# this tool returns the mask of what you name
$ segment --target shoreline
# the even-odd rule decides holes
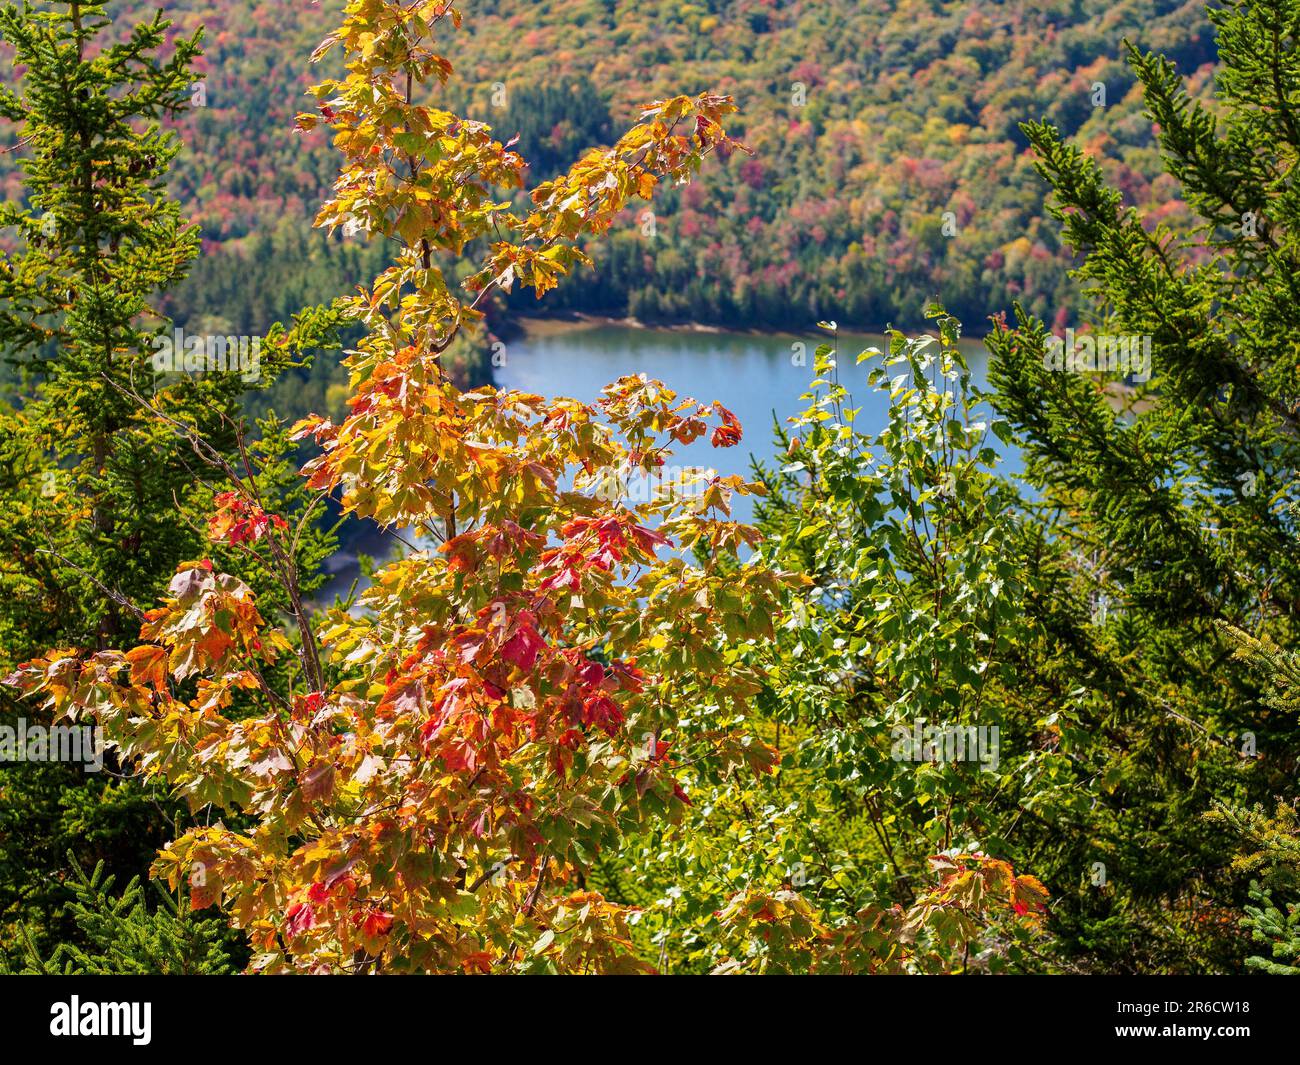
[[[784,337],[805,338],[811,333],[826,337],[831,335],[818,329],[814,322],[809,327],[810,333],[801,333],[788,329],[771,329],[727,327],[695,322],[663,323],[648,323],[632,317],[617,317],[606,315],[595,315],[584,312],[567,312],[550,316],[519,315],[512,319],[514,325],[526,336],[553,336],[580,330],[605,327],[629,328],[641,331],[711,335],[735,335],[759,337]],[[851,327],[839,329],[840,336],[861,336],[872,337],[885,335],[885,327],[875,329]],[[982,342],[990,334],[987,330],[977,335],[966,332],[963,327],[962,339]],[[920,327],[919,332],[927,331],[925,327]]]

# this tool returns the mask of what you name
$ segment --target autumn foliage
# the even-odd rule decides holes
[[[250,475],[230,467],[207,532],[215,545],[253,556],[282,573],[291,609],[284,618],[263,616],[247,583],[203,560],[182,564],[133,651],[53,651],[9,678],[66,716],[100,721],[122,757],[212,814],[162,851],[153,871],[172,885],[188,884],[194,908],[220,906],[251,939],[258,972],[635,972],[652,968],[631,946],[630,911],[587,885],[591,864],[642,824],[679,818],[690,801],[676,767],[708,763],[717,773],[768,774],[778,756],[747,725],[747,710],[763,679],[754,651],[770,638],[789,578],[752,559],[756,531],[730,518],[733,495],[764,492],[761,484],[699,472],[695,492],[675,487],[633,505],[600,486],[662,464],[672,447],[707,436],[716,448],[738,444],[742,427],[725,407],[684,398],[654,381],[625,376],[593,404],[506,391],[457,389],[440,358],[492,288],[530,287],[539,297],[585,258],[577,241],[609,230],[631,203],[690,179],[706,156],[741,149],[724,131],[731,101],[709,94],[653,102],[612,148],[591,150],[565,175],[534,188],[528,214],[514,214],[505,193],[523,184],[524,161],[487,128],[425,102],[453,70],[432,39],[460,18],[447,4],[351,0],[343,24],[317,51],[344,50],[347,75],[320,83],[300,127],[328,126],[344,166],[316,224],[332,229],[349,224],[397,249],[392,264],[343,304],[366,333],[349,357],[349,415],[339,424],[310,417],[297,430],[320,449],[303,470],[311,488],[352,514],[414,537],[416,549],[381,569],[355,609],[313,613],[302,604],[292,560],[296,529],[263,509]],[[869,971],[931,966],[909,940],[941,914],[956,938],[971,937],[989,906],[1036,914],[1045,898],[1037,882],[976,856],[943,866],[944,881],[909,914],[865,914],[860,928],[823,930],[796,897],[736,896],[724,920],[768,925],[816,967]],[[439,263],[486,242],[486,257],[461,290],[449,283]]]

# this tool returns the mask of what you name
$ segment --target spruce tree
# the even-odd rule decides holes
[[[152,886],[158,897],[152,909],[148,905],[146,889],[139,878],[133,878],[120,893],[114,891],[115,877],[106,873],[101,860],[88,877],[70,853],[72,902],[70,912],[85,944],[61,942],[49,958],[44,958],[27,935],[23,935],[24,959],[18,970],[27,975],[218,975],[236,972],[246,951],[217,917],[192,914],[182,892],[174,896],[156,882]]]
[[[1247,967],[1275,975],[1300,975],[1300,812],[1285,801],[1279,801],[1270,815],[1261,804],[1249,809],[1220,803],[1211,813],[1211,819],[1227,825],[1240,838],[1243,852],[1234,860],[1234,867],[1251,875],[1250,904],[1245,906],[1241,924],[1250,934],[1252,942],[1267,948],[1265,953],[1252,954],[1246,961]],[[1264,684],[1264,697],[1268,705],[1291,719],[1300,711],[1300,655],[1277,646],[1267,637],[1261,638],[1225,625],[1225,633],[1238,645],[1237,656],[1255,666]]]
[[[1050,637],[1023,663],[1026,697],[1055,700],[1066,724],[1090,739],[1069,749],[1073,766],[1059,803],[1032,809],[1030,848],[1038,851],[1066,947],[1113,970],[1224,971],[1244,964],[1237,919],[1251,887],[1230,861],[1237,841],[1230,826],[1203,817],[1220,800],[1248,805],[1296,798],[1293,767],[1300,750],[1293,712],[1268,703],[1265,684],[1250,664],[1236,657],[1229,627],[1293,648],[1300,622],[1300,560],[1294,511],[1300,423],[1299,203],[1293,177],[1300,148],[1300,1],[1244,0],[1213,11],[1221,64],[1214,103],[1191,99],[1172,61],[1128,46],[1169,173],[1180,181],[1196,223],[1177,229],[1143,217],[1109,186],[1100,164],[1042,122],[1023,127],[1055,196],[1050,208],[1081,263],[1077,273],[1089,288],[1090,304],[1068,309],[1072,328],[1101,336],[1122,338],[1138,356],[1105,373],[1088,371],[1095,362],[1065,358],[1043,323],[1018,310],[1014,327],[1000,326],[990,340],[999,406],[1021,434],[1044,535],[1030,609]],[[1150,343],[1150,380],[1140,363]],[[1091,806],[1068,801],[1072,789]]]
[[[174,326],[156,307],[161,296],[185,276],[201,241],[165,187],[169,167],[182,145],[164,122],[189,108],[201,34],[173,38],[162,14],[127,27],[113,24],[101,3],[25,3],[0,6],[0,36],[13,51],[20,76],[16,88],[0,90],[0,115],[8,121],[25,180],[26,202],[0,206],[0,225],[16,234],[15,247],[0,257],[0,347],[28,384],[14,406],[0,409],[0,482],[6,505],[0,513],[0,673],[49,647],[81,642],[101,650],[127,644],[138,634],[142,608],[154,604],[178,562],[205,554],[204,525],[220,486],[202,460],[216,453],[252,463],[261,489],[283,514],[312,504],[288,461],[295,449],[274,419],[263,426],[262,441],[249,441],[239,418],[241,395],[257,382],[251,365],[199,373],[156,372],[155,357]],[[89,773],[79,765],[36,763],[4,766],[0,778],[0,901],[7,943],[15,944],[14,922],[28,923],[41,951],[53,940],[78,936],[70,914],[63,856],[71,848],[87,866],[103,859],[121,880],[144,872],[178,812],[166,797],[114,776]],[[271,377],[309,337],[319,342],[331,328],[328,312],[308,315],[291,329],[271,328],[261,349],[261,374]],[[305,573],[328,551],[328,539],[309,529],[298,543]],[[34,712],[18,707],[5,691],[0,697],[4,724]]]

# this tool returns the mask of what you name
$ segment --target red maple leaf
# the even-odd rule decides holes
[[[315,911],[309,904],[299,902],[291,906],[286,914],[286,927],[290,937],[296,937],[311,928],[315,925]]]
[[[583,719],[586,724],[599,728],[612,737],[624,720],[624,716],[618,706],[604,694],[599,694],[586,700],[583,707]]]
[[[733,446],[739,443],[743,435],[741,425],[735,414],[718,402],[713,407],[718,414],[723,424],[715,428],[711,437],[711,442],[714,447],[724,448]]]
[[[215,542],[238,544],[259,541],[270,527],[282,531],[287,529],[287,523],[280,517],[266,514],[261,508],[247,501],[233,491],[218,494],[213,501],[218,509],[209,519],[208,537]]]
[[[533,626],[531,620],[531,616],[526,614],[520,615],[523,620],[516,627],[511,637],[501,646],[501,654],[503,658],[525,672],[531,671],[535,665],[538,655],[546,646]]]
[[[393,925],[393,914],[372,909],[366,916],[363,923],[363,931],[366,936],[374,938],[387,934]]]

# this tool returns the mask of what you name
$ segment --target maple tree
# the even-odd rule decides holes
[[[597,488],[610,470],[654,469],[673,442],[691,442],[719,415],[718,445],[739,439],[735,418],[636,377],[613,384],[597,407],[491,390],[461,394],[444,374],[439,358],[489,289],[525,284],[541,294],[582,257],[573,239],[608,229],[630,198],[687,178],[709,152],[734,148],[720,124],[732,104],[714,95],[660,101],[611,149],[589,153],[565,176],[533,190],[534,212],[519,218],[497,201],[497,190],[521,184],[524,162],[485,127],[416,101],[419,90],[451,69],[429,46],[433,27],[460,17],[444,4],[405,5],[359,0],[317,54],[344,46],[348,76],[318,86],[319,114],[301,116],[300,127],[328,122],[346,162],[319,225],[354,223],[399,245],[396,261],[344,307],[367,331],[351,358],[351,413],[338,427],[316,418],[300,428],[324,449],[305,469],[312,489],[339,493],[345,512],[417,530],[439,546],[393,563],[377,575],[359,613],[311,617],[296,593],[290,528],[261,506],[253,476],[211,453],[232,487],[216,498],[209,536],[279,566],[288,591],[288,631],[262,617],[248,584],[205,560],[181,565],[162,606],[147,613],[140,646],[128,651],[55,652],[17,671],[16,684],[46,693],[57,712],[95,715],[124,755],[173,784],[192,804],[255,815],[248,831],[218,823],[187,832],[160,855],[154,870],[173,885],[188,882],[196,909],[220,901],[254,942],[256,969],[446,970],[522,966],[609,970],[642,966],[627,951],[622,912],[582,886],[582,859],[615,840],[621,825],[671,813],[686,800],[654,738],[679,731],[696,755],[763,772],[771,753],[739,729],[755,671],[728,664],[726,646],[764,633],[780,579],[754,566],[721,576],[718,563],[755,535],[727,516],[730,495],[757,487],[714,477],[698,499],[681,493],[628,508]],[[466,300],[449,288],[432,256],[490,232],[501,234]],[[270,672],[286,654],[297,657],[291,683],[277,686]]]
[[[636,504],[609,486],[664,466],[673,448],[708,435],[714,447],[736,446],[743,430],[722,404],[700,404],[640,376],[615,381],[595,405],[490,388],[458,390],[440,359],[493,288],[529,287],[540,297],[585,257],[576,241],[608,231],[631,201],[690,178],[707,155],[741,149],[722,127],[732,102],[711,94],[656,101],[612,148],[591,150],[564,175],[531,190],[532,211],[519,216],[499,193],[522,185],[524,161],[485,126],[421,102],[422,90],[452,73],[432,34],[460,17],[448,4],[352,0],[343,24],[315,53],[343,47],[347,73],[314,89],[318,112],[299,116],[301,129],[327,124],[345,163],[317,225],[356,227],[397,247],[393,263],[340,307],[365,333],[350,357],[349,415],[339,424],[312,416],[297,431],[322,449],[303,469],[310,489],[337,497],[346,513],[415,532],[424,546],[380,569],[355,610],[311,614],[297,592],[293,528],[264,507],[247,453],[242,468],[195,443],[229,483],[207,527],[213,543],[280,572],[286,620],[264,615],[248,583],[205,559],[180,565],[162,605],[148,612],[133,650],[57,651],[24,665],[9,680],[66,716],[93,715],[126,758],[169,783],[192,804],[229,815],[186,832],[162,851],[153,870],[172,887],[187,885],[196,910],[219,903],[251,938],[254,970],[333,972],[647,971],[627,927],[632,913],[586,883],[591,861],[637,826],[678,818],[691,800],[678,779],[678,766],[705,763],[721,775],[770,773],[776,752],[747,729],[748,705],[763,681],[752,649],[771,637],[788,578],[750,556],[759,534],[731,517],[731,499],[764,486],[696,469]],[[436,256],[492,236],[486,260],[459,293],[448,284]],[[973,857],[974,876],[1026,892],[1029,881]],[[927,902],[955,913],[964,904],[950,877]]]

